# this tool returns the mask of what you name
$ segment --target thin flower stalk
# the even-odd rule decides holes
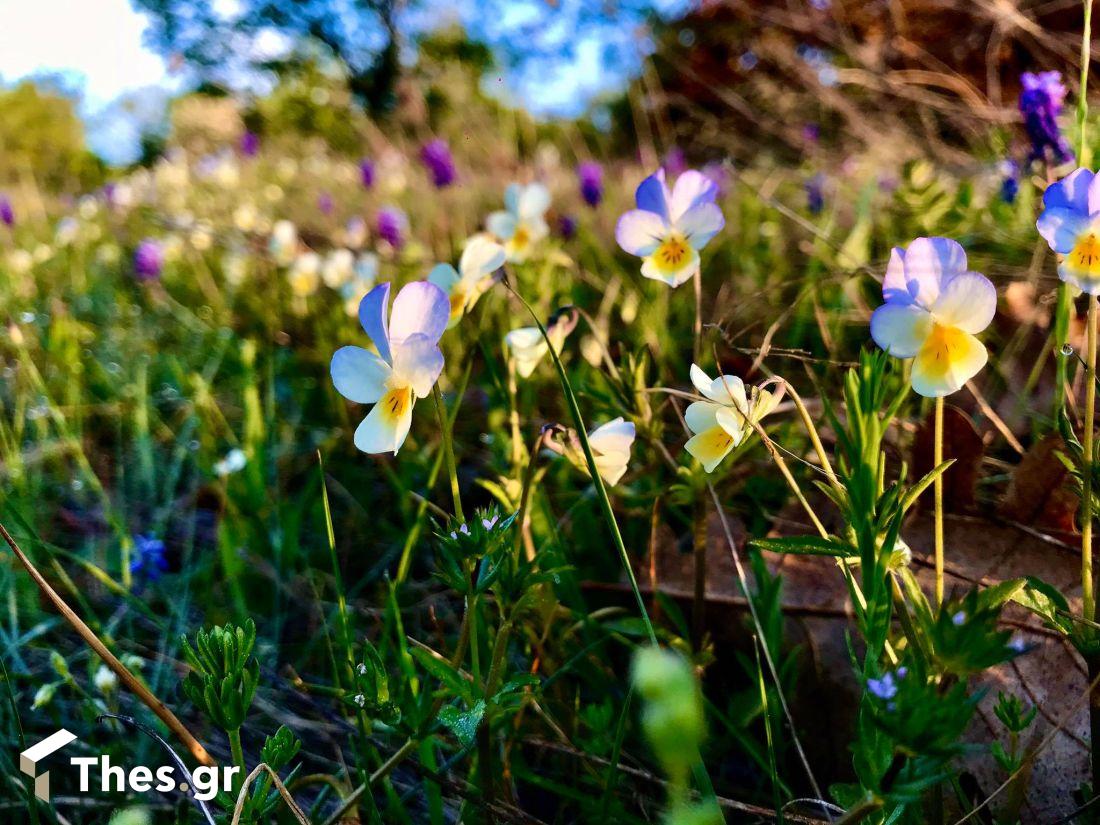
[[[934,495],[934,551],[935,573],[935,596],[937,606],[942,605],[944,596],[944,545],[943,522],[943,474],[941,473],[935,477],[933,485]],[[944,397],[935,398],[934,425],[934,446],[933,467],[939,467],[943,462],[943,435]]]

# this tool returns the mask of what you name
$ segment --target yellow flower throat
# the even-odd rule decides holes
[[[683,238],[673,235],[666,239],[653,253],[653,257],[658,266],[663,269],[672,270],[681,266],[690,254],[690,248]]]
[[[1091,231],[1079,238],[1073,249],[1067,257],[1066,262],[1070,268],[1076,272],[1092,277],[1100,277],[1100,240],[1095,233]]]

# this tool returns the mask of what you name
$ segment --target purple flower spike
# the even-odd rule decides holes
[[[254,157],[258,154],[260,146],[260,140],[259,135],[251,131],[246,131],[242,136],[240,142],[240,150],[243,155],[247,157]]]
[[[811,214],[816,215],[823,211],[825,203],[824,198],[824,178],[819,172],[806,181],[805,185],[805,189],[807,200],[807,206]]]
[[[586,204],[592,207],[596,207],[602,199],[603,193],[603,176],[602,167],[597,163],[589,161],[581,163],[577,169],[581,195]]]
[[[1024,72],[1021,76],[1022,89],[1019,101],[1019,108],[1024,120],[1025,129],[1032,145],[1028,161],[1044,161],[1051,158],[1057,165],[1073,159],[1073,154],[1060,130],[1057,119],[1061,113],[1067,89],[1062,83],[1060,72],[1054,71],[1037,73]]]
[[[425,144],[421,150],[420,156],[423,163],[430,173],[434,185],[438,188],[444,188],[452,184],[457,176],[453,157],[447,142],[441,139],[434,139]]]
[[[163,267],[163,256],[160,246],[155,240],[145,239],[136,247],[133,258],[133,265],[135,276],[139,281],[151,281],[159,278]]]
[[[0,194],[0,222],[9,227],[13,226],[15,222],[14,210],[10,200],[6,195]]]
[[[374,163],[369,159],[364,158],[359,162],[360,179],[364,188],[369,189],[373,187],[375,176],[375,170]]]
[[[331,195],[327,192],[323,192],[318,196],[317,203],[318,210],[323,214],[327,216],[332,214],[334,210],[334,201]]]
[[[168,564],[165,552],[165,543],[159,539],[146,535],[136,535],[134,539],[134,550],[130,565],[131,574],[144,576],[148,581],[157,581],[168,569]]]
[[[576,234],[578,225],[576,219],[569,215],[561,215],[558,220],[558,232],[561,237],[566,240],[572,239]]]
[[[403,212],[393,207],[385,207],[379,210],[376,221],[376,231],[381,238],[396,250],[401,248],[404,244],[404,237],[408,222]]]

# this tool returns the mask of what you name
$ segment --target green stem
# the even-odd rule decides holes
[[[1093,479],[1093,466],[1095,459],[1094,445],[1097,347],[1097,318],[1098,300],[1096,296],[1089,296],[1087,323],[1087,345],[1085,389],[1085,415],[1083,439],[1082,494],[1081,511],[1083,616],[1088,622],[1095,621],[1095,602],[1092,565]]]
[[[449,474],[454,505],[454,514],[459,523],[465,523],[465,518],[463,512],[454,452],[451,427],[446,414],[442,394],[437,384],[433,388],[433,396],[440,426],[443,448]]]
[[[227,735],[229,740],[233,762],[240,770],[235,776],[233,783],[233,795],[234,797],[239,793],[240,785],[248,771],[245,764],[240,734],[240,728],[227,731]]]
[[[639,611],[651,643],[657,645],[657,637],[645,606],[635,574],[612,508],[605,485],[596,465],[578,403],[558,354],[543,324],[527,301],[506,282],[508,287],[528,311],[546,342],[560,381],[577,433],[591,478],[604,516],[619,554],[636,600]]]
[[[1081,43],[1080,60],[1081,65],[1080,84],[1076,115],[1078,128],[1078,143],[1077,150],[1079,166],[1089,168],[1091,155],[1087,141],[1087,117],[1088,113],[1087,92],[1088,76],[1091,57],[1091,17],[1093,0],[1083,0],[1083,34]]]
[[[935,597],[937,607],[941,606],[944,598],[944,548],[943,525],[943,473],[939,473],[934,480],[934,542],[935,564]],[[933,466],[938,468],[943,462],[943,431],[944,399],[942,396],[935,399],[934,436],[934,449]]]

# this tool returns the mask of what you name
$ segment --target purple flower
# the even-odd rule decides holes
[[[663,167],[667,175],[671,177],[677,177],[688,169],[686,158],[682,149],[678,146],[674,146],[666,153],[663,164]]]
[[[168,569],[168,564],[165,552],[165,543],[159,539],[146,535],[136,535],[134,539],[133,553],[130,564],[130,574],[143,576],[150,581],[157,581]]]
[[[374,183],[375,171],[374,163],[369,159],[364,158],[359,162],[360,179],[364,188],[371,189]]]
[[[438,188],[445,188],[454,182],[456,175],[454,160],[447,142],[442,139],[434,139],[423,145],[420,154],[421,160],[430,173],[434,185]]]
[[[408,225],[407,218],[401,210],[393,207],[384,207],[377,213],[376,224],[376,230],[379,236],[394,249],[400,249],[404,243],[404,235]]]
[[[327,192],[321,192],[317,199],[317,207],[320,212],[326,216],[331,215],[334,209],[334,201],[331,195]]]
[[[9,227],[14,225],[15,220],[13,207],[9,198],[5,194],[0,194],[0,222]]]
[[[1019,186],[1019,166],[1014,160],[1008,159],[1000,163],[1000,170],[1003,176],[1000,189],[1000,196],[1003,201],[1008,204],[1013,204],[1017,197]]]
[[[811,213],[815,215],[820,213],[824,207],[824,178],[822,174],[818,173],[809,178],[804,185],[807,201],[807,207]]]
[[[729,169],[724,163],[717,161],[711,161],[704,165],[700,171],[708,179],[714,184],[717,189],[719,198],[723,196],[727,190],[731,182],[731,177]]]
[[[603,194],[603,176],[602,167],[597,163],[589,161],[580,164],[577,168],[580,190],[583,199],[590,207],[596,207],[601,201]]]
[[[247,157],[254,157],[258,154],[260,146],[260,140],[259,135],[251,131],[247,131],[241,136],[240,143],[240,150],[243,155]]]
[[[133,257],[133,265],[135,277],[141,281],[151,281],[159,278],[163,267],[163,257],[161,247],[154,239],[144,239],[136,248]]]
[[[815,145],[820,141],[820,126],[816,123],[808,123],[803,126],[802,133],[803,140],[806,144]]]
[[[1045,161],[1049,157],[1059,164],[1072,159],[1073,154],[1059,128],[1057,119],[1061,112],[1066,89],[1057,70],[1037,73],[1024,72],[1021,76],[1022,89],[1019,101],[1019,108],[1024,120],[1025,129],[1032,145],[1028,161]]]
[[[569,215],[561,215],[558,220],[558,233],[564,239],[568,240],[573,238],[576,234],[578,225],[576,219]]]

